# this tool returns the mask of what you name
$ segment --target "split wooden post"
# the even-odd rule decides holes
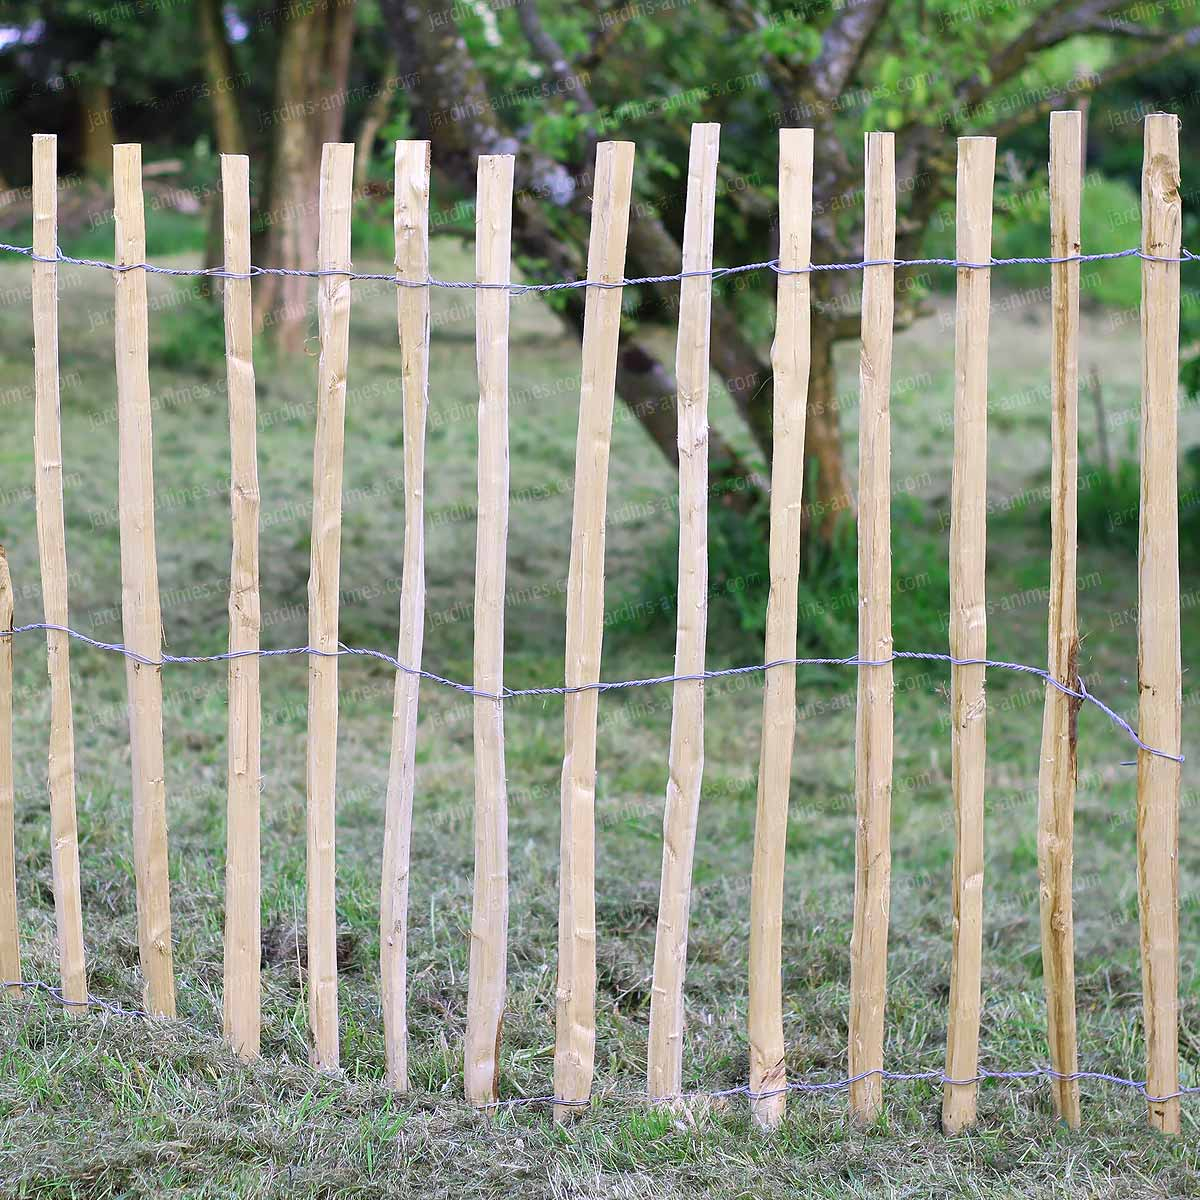
[[[1076,722],[1081,701],[1046,683],[1039,782],[1038,841],[1042,954],[1051,1068],[1068,1076],[1078,1070],[1076,1027],[1072,893],[1074,809],[1077,767]],[[1051,396],[1052,444],[1051,489],[1051,553],[1048,622],[1048,671],[1062,686],[1075,690],[1078,684],[1077,543],[1079,262],[1065,262],[1052,265]],[[1060,111],[1050,116],[1050,255],[1056,259],[1080,254],[1080,212],[1082,181],[1082,125],[1080,112]],[[1052,1088],[1056,1113],[1073,1129],[1080,1124],[1080,1096],[1078,1080],[1055,1079]]]
[[[555,1096],[573,1103],[554,1107],[559,1121],[571,1116],[589,1098],[594,1070],[596,961],[594,816],[599,692],[588,690],[565,696],[564,757],[561,778],[561,830],[558,982],[556,1000]],[[571,548],[567,590],[565,686],[580,687],[599,682],[604,620],[604,557],[608,472],[623,288],[588,288],[585,303]],[[635,149],[631,142],[604,142],[597,146],[587,279],[611,284],[623,279]]]
[[[388,1086],[398,1091],[408,1091],[407,988],[407,941],[410,856],[419,691],[419,676],[407,670],[396,673],[385,817],[381,895],[381,984]],[[397,658],[415,671],[421,668],[425,601],[424,546],[424,465],[429,363],[430,293],[428,286],[398,286],[397,309],[403,395],[404,491],[404,549]],[[394,205],[395,268],[399,278],[424,284],[429,275],[428,230],[430,147],[428,141],[398,141],[395,146]]]
[[[58,347],[57,263],[37,260],[33,265],[32,297],[34,324],[35,428],[35,498],[44,621],[59,628],[46,630],[51,713],[49,738],[48,781],[51,833],[51,860],[62,995],[68,1012],[82,1013],[88,999],[83,930],[75,788],[74,738],[69,658],[68,578],[64,518]],[[46,259],[57,255],[57,138],[53,135],[33,135],[33,252]]]
[[[986,559],[987,371],[990,294],[990,268],[959,267],[957,274],[954,428],[950,548],[950,652],[956,660],[982,659],[986,653],[985,563]],[[955,848],[953,872],[953,939],[946,1064],[946,1077],[965,1081],[977,1075],[981,994],[986,734],[985,666],[974,663],[951,668],[952,786],[955,814]],[[956,221],[956,258],[961,262],[990,263],[995,150],[994,137],[958,138]],[[946,1133],[957,1133],[975,1121],[977,1084],[945,1084],[942,1118]]]
[[[676,363],[680,528],[675,675],[695,676],[704,671],[707,606],[708,399],[711,296],[714,218],[720,125],[693,124],[691,134],[682,261],[682,272],[702,272],[681,279]],[[666,792],[662,873],[650,1010],[647,1085],[650,1099],[670,1099],[681,1092],[684,1025],[683,989],[686,964],[692,869],[703,776],[704,684],[699,678],[674,683],[668,784]]]
[[[1181,685],[1177,467],[1180,271],[1179,262],[1142,260],[1142,342],[1141,491],[1138,569],[1139,737],[1146,745],[1175,756],[1181,752]],[[1180,1098],[1162,1099],[1178,1090],[1178,847],[1180,762],[1139,749],[1137,799],[1137,852],[1149,1123],[1164,1134],[1181,1132]],[[1182,246],[1178,117],[1160,113],[1145,117],[1142,189],[1142,254],[1177,260]]]
[[[864,267],[860,367],[858,574],[858,656],[882,665],[859,667],[856,727],[856,869],[851,954],[848,1065],[851,1077],[883,1070],[891,861],[890,828],[893,761],[893,687],[891,607],[890,400],[894,304],[894,266],[880,265]],[[865,204],[864,259],[889,262],[895,257],[896,195],[893,133],[869,133],[865,135]],[[850,1113],[862,1124],[876,1119],[882,1103],[883,1076],[874,1073],[849,1085]]]
[[[225,270],[247,276],[224,280],[226,368],[230,426],[232,546],[229,605],[229,651],[246,655],[230,660],[228,670],[228,739],[226,903],[224,978],[224,1034],[236,1052],[245,1059],[257,1057],[260,1046],[261,887],[260,870],[261,706],[259,658],[261,620],[259,574],[259,491],[256,440],[256,397],[253,355],[250,261],[249,159],[242,155],[221,155]]]
[[[810,361],[810,276],[804,269],[811,265],[813,130],[781,129],[779,140],[780,271],[777,284],[776,332],[772,348],[774,391],[769,561],[770,585],[766,615],[765,662],[779,662],[765,673],[750,909],[749,964],[749,1020],[751,1112],[759,1125],[773,1128],[783,1117],[786,1105],[785,1048],[782,1009],[782,933],[787,819],[795,727],[795,663],[798,608],[804,446]]]
[[[508,833],[502,702],[506,549],[509,501],[508,422],[508,346],[510,293],[508,287],[491,286],[476,291],[476,347],[479,382],[478,441],[478,510],[475,584],[474,687],[487,695],[474,697],[475,857],[464,1076],[466,1098],[477,1107],[489,1104],[498,1097],[500,1037],[505,1003],[508,920]],[[476,218],[476,273],[479,284],[509,285],[511,274],[511,238],[514,156],[487,155],[479,157]]]
[[[17,909],[15,842],[15,795],[12,732],[13,710],[13,656],[12,637],[14,606],[10,572],[4,547],[0,545],[0,632],[8,635],[0,637],[0,980],[13,985],[22,978]],[[10,995],[21,995],[21,988],[11,985],[7,990]]]
[[[145,982],[145,1007],[156,1015],[175,1016],[175,1005],[165,797],[161,664],[162,644],[162,632],[155,534],[151,399],[148,366],[148,312],[146,271],[137,265],[145,262],[145,231],[140,144],[114,145],[115,242],[118,265],[134,267],[114,272],[116,369],[119,431],[119,508],[122,586],[122,621],[125,647],[149,662],[126,658],[132,768],[133,831],[140,956]]]
[[[338,992],[336,945],[335,828],[336,762],[338,719],[338,636],[344,444],[351,282],[347,275],[322,275],[318,287],[319,362],[309,589],[309,646],[318,653],[309,655],[307,771],[307,915],[310,1022],[313,1040],[310,1059],[317,1069],[336,1070],[339,1065]],[[318,269],[349,272],[354,143],[328,143],[323,146],[320,172]]]

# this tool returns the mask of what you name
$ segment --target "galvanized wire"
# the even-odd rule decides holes
[[[118,643],[100,641],[70,627],[38,621],[0,632],[0,638],[41,630],[60,632],[93,648],[119,655],[146,666],[221,662],[250,657],[265,658],[304,655],[333,658],[349,656],[376,659],[396,670],[477,698],[502,701],[533,697],[563,696],[590,691],[603,692],[760,673],[781,666],[828,666],[871,667],[909,660],[943,662],[953,666],[980,666],[1033,675],[1073,699],[1092,704],[1107,716],[1141,751],[1182,764],[1185,756],[1144,743],[1131,724],[1087,689],[1081,677],[1073,689],[1042,667],[989,658],[958,658],[947,653],[920,651],[897,651],[883,659],[865,659],[855,655],[844,657],[800,657],[779,659],[764,663],[616,681],[597,681],[583,684],[509,688],[494,692],[408,665],[384,651],[338,644],[336,650],[323,650],[309,645],[275,649],[247,649],[204,655],[162,655],[157,658],[149,658]]]
[[[754,263],[608,281],[580,279],[534,283],[492,282],[441,279],[430,275],[423,279],[405,279],[389,272],[358,272],[333,268],[309,269],[251,266],[248,272],[231,272],[222,267],[186,268],[168,267],[147,262],[124,264],[62,254],[61,248],[55,255],[38,255],[32,247],[0,243],[0,251],[25,256],[36,262],[90,267],[120,273],[138,270],[160,275],[189,278],[249,279],[266,275],[317,279],[330,277],[391,283],[401,287],[483,290],[508,290],[513,296],[586,288],[608,289],[672,283],[699,276],[717,280],[729,276],[767,271],[783,276],[825,272],[857,271],[880,265],[901,269],[924,266],[936,266],[976,270],[1016,265],[1047,265],[1104,261],[1134,257],[1150,262],[1181,263],[1196,260],[1198,256],[1184,247],[1178,257],[1151,255],[1137,248],[1101,253],[1060,256],[1017,256],[977,262],[952,258],[872,259],[833,263],[814,263],[794,268],[783,268],[777,258]]]

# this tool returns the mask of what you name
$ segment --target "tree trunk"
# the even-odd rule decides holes
[[[275,130],[268,202],[258,218],[260,227],[265,226],[260,264],[291,269],[314,269],[319,228],[318,177],[322,142],[339,140],[343,120],[354,12],[351,0],[322,0],[316,3],[292,7],[281,37],[277,61],[275,108],[269,115]],[[308,329],[310,280],[302,277],[263,275],[254,294],[256,328],[273,330],[278,347],[288,353],[301,349]]]
[[[806,492],[807,525],[822,542],[828,543],[842,515],[853,512],[854,500],[845,468],[841,440],[836,371],[833,354],[834,341],[815,313],[812,324],[810,376],[805,445],[805,463],[808,470],[815,466],[815,476]]]
[[[98,179],[111,178],[113,147],[115,139],[111,92],[108,83],[85,77],[81,81],[78,88],[82,165],[84,173]]]

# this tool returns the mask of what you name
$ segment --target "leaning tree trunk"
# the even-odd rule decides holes
[[[391,33],[401,74],[415,79],[411,110],[419,135],[434,141],[436,166],[464,195],[474,195],[477,155],[517,152],[517,201],[514,207],[513,242],[518,253],[552,278],[578,277],[587,268],[583,253],[589,212],[591,160],[563,165],[519,146],[517,139],[501,125],[480,71],[453,22],[448,26],[436,0],[384,0],[381,6]],[[675,381],[666,363],[643,341],[625,329],[621,330],[617,384],[622,400],[670,464],[678,466],[675,400]],[[765,481],[715,429],[710,429],[710,481],[716,502],[739,511],[749,511],[764,499]],[[631,214],[628,274],[664,274],[679,270],[680,249],[661,226],[649,229],[647,217]],[[715,368],[724,375],[752,375],[758,368],[739,335],[719,352],[728,362]],[[577,334],[583,329],[584,294],[580,288],[561,293],[563,317]],[[649,254],[639,259],[639,245],[674,258],[670,268],[656,269]],[[563,236],[564,223],[578,230],[578,239]],[[556,221],[547,220],[547,207],[556,208]]]

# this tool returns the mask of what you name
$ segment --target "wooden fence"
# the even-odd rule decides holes
[[[848,1058],[852,1115],[869,1122],[882,1106],[889,896],[893,718],[889,416],[897,189],[892,134],[866,135],[859,474],[859,657],[884,664],[858,666],[856,852]],[[771,503],[765,688],[749,925],[749,1083],[755,1119],[770,1127],[783,1116],[786,1092],[781,980],[785,838],[792,767],[802,468],[809,365],[813,133],[784,129],[779,140],[780,267],[774,348],[774,455]],[[477,209],[477,359],[479,379],[478,531],[474,614],[475,877],[464,1066],[465,1096],[480,1107],[497,1100],[506,983],[508,872],[503,712],[503,623],[508,502],[508,336],[513,157],[479,158]],[[677,355],[680,537],[675,675],[673,709],[647,1065],[647,1094],[662,1100],[681,1094],[689,904],[703,764],[707,559],[709,333],[719,128],[693,126],[687,184]],[[565,685],[565,741],[561,786],[560,916],[554,1090],[560,1119],[587,1103],[593,1080],[596,1026],[595,773],[604,604],[604,534],[622,288],[587,288],[567,610]],[[147,1010],[169,1016],[175,1009],[163,756],[160,621],[155,536],[141,147],[114,146],[116,254],[115,291],[123,635],[127,657],[138,934]],[[314,1065],[339,1066],[334,870],[341,500],[350,303],[351,145],[325,145],[320,168],[319,367],[309,599],[307,804],[309,1002]],[[232,465],[229,704],[224,1031],[242,1057],[260,1052],[260,614],[248,159],[223,156],[225,319]],[[1176,469],[1180,226],[1178,120],[1159,113],[1146,118],[1142,203],[1142,481],[1139,565],[1139,738],[1178,756],[1181,713]],[[51,683],[49,802],[62,996],[70,1013],[87,1000],[76,820],[58,373],[56,140],[38,135],[33,145],[36,514]],[[1050,117],[1050,253],[1052,285],[1052,538],[1048,670],[1066,688],[1076,687],[1076,488],[1081,131],[1079,112]],[[949,1132],[975,1119],[981,996],[986,668],[970,660],[952,666],[953,938],[945,1078],[942,1121]],[[398,142],[395,159],[395,258],[397,290],[403,406],[405,535],[398,660],[421,667],[424,602],[423,477],[430,334],[428,275],[429,143]],[[1178,1132],[1178,760],[1138,751],[1137,836],[1149,1122],[1161,1131]],[[950,650],[959,661],[986,655],[985,540],[989,268],[959,267],[955,351]],[[1046,686],[1037,823],[1049,1061],[1062,1076],[1077,1071],[1071,884],[1077,698]],[[383,849],[380,968],[389,1086],[407,1090],[406,935],[419,676],[400,670],[396,682]],[[587,279],[614,286],[623,281],[635,147],[616,141],[597,147]],[[12,637],[0,638],[0,975],[20,979],[13,840]],[[995,141],[975,136],[958,140],[956,261],[990,264]],[[1072,1126],[1081,1119],[1078,1080],[1054,1080],[1056,1110]],[[12,629],[12,586],[0,555],[0,628]]]

